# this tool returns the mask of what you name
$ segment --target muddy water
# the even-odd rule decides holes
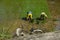
[[[59,20],[57,21],[56,22],[56,28],[54,29],[59,30],[60,30],[60,20]]]

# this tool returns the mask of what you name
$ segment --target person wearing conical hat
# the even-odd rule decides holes
[[[42,12],[40,16],[40,20],[43,20],[48,17],[46,13],[44,12]]]
[[[32,12],[30,10],[27,14],[27,19],[29,20],[30,19],[31,21],[32,17]]]

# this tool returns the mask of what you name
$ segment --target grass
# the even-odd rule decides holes
[[[13,30],[12,28],[14,28],[15,29],[18,26],[18,24],[15,24],[14,20],[16,20],[21,18],[26,17],[26,14],[28,11],[32,11],[33,14],[33,18],[36,18],[39,17],[41,12],[43,11],[46,12],[46,14],[48,15],[48,17],[50,17],[50,13],[48,8],[48,5],[47,5],[47,0],[0,0],[0,20],[1,22],[0,22],[1,24],[0,24],[0,28],[4,27],[4,28],[7,28],[6,31],[8,28],[10,28],[10,31],[11,31],[11,29]],[[12,27],[12,28],[9,27]],[[11,22],[10,22],[11,21]],[[0,31],[1,31],[1,30]]]
[[[12,19],[16,18],[14,19],[19,18],[25,17],[27,12],[30,11],[32,11],[33,15],[33,18],[39,17],[41,12],[43,11],[46,12],[46,13],[49,17],[49,11],[48,7],[47,2],[46,0],[1,0],[1,4],[3,5],[0,5],[1,7],[0,6],[1,11],[0,9],[2,16],[4,16],[4,18],[9,20]],[[2,13],[3,13],[3,14],[2,15]]]

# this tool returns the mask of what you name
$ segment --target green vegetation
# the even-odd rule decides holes
[[[13,36],[11,34],[2,32],[1,34],[0,32],[0,39],[3,40],[11,38]]]
[[[46,12],[47,15],[50,16],[48,8],[47,1],[45,0],[1,0],[0,5],[0,13],[1,15],[0,16],[5,20],[6,19],[7,20],[11,20],[20,18],[25,17],[27,12],[30,11],[32,11],[33,15],[34,19],[35,18],[39,17],[41,12],[43,11]]]
[[[0,40],[4,40],[8,39],[12,37],[12,35],[6,31],[5,32],[6,29],[2,27],[2,29],[0,31]]]

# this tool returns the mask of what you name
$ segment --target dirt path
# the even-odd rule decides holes
[[[24,36],[21,36],[10,39],[8,40],[60,40],[60,31],[56,32],[51,32],[47,33],[39,34],[28,35],[28,34]]]

